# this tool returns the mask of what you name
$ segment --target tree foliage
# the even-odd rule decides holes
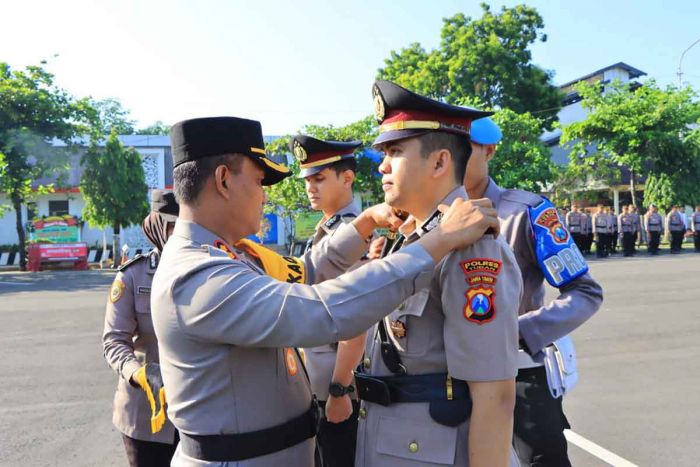
[[[93,143],[81,160],[84,170],[81,178],[80,187],[85,199],[83,214],[89,225],[103,228],[111,225],[114,232],[113,249],[115,256],[115,263],[119,265],[119,239],[120,227],[140,223],[149,211],[147,196],[148,187],[146,183],[141,157],[135,149],[123,147],[114,129],[103,147]]]
[[[294,237],[294,222],[298,214],[311,211],[306,193],[303,180],[296,177],[300,170],[299,163],[289,153],[290,134],[275,140],[267,145],[267,152],[277,158],[286,157],[291,160],[289,166],[294,175],[268,189],[268,205],[265,212],[274,212],[285,219],[290,236],[290,242]],[[319,139],[341,141],[360,140],[364,144],[356,151],[362,155],[370,146],[377,134],[376,122],[373,117],[368,117],[344,126],[337,127],[332,125],[307,125],[299,132]],[[369,203],[378,202],[382,197],[381,184],[377,169],[378,163],[370,157],[359,155],[354,189],[356,193],[364,194]]]
[[[695,203],[700,200],[700,131],[696,125],[700,120],[700,106],[692,89],[661,88],[651,79],[642,86],[635,87],[618,81],[605,85],[598,83],[581,83],[576,88],[582,98],[582,106],[589,112],[585,120],[564,127],[561,139],[562,144],[569,144],[571,148],[569,170],[578,180],[584,181],[592,176],[598,179],[603,178],[612,184],[621,181],[623,170],[630,173],[630,190],[635,205],[634,188],[639,179],[645,181],[645,204],[654,203],[666,210],[673,203]]]
[[[518,5],[511,8],[504,7],[497,13],[492,12],[487,4],[481,3],[482,18],[473,19],[460,13],[444,20],[439,48],[427,52],[419,43],[414,43],[398,52],[392,51],[385,61],[385,66],[378,71],[378,78],[391,80],[420,94],[455,104],[467,96],[474,96],[492,108],[508,108],[518,113],[530,112],[537,113],[548,127],[555,121],[557,111],[561,103],[561,93],[552,83],[552,73],[533,64],[529,46],[537,41],[546,41],[546,36],[542,31],[544,23],[536,9],[525,5]]]
[[[16,215],[16,228],[19,240],[20,268],[24,270],[26,266],[25,235],[21,209],[24,203],[38,194],[51,190],[51,186],[43,186],[34,182],[43,177],[65,169],[65,160],[50,151],[48,141],[54,138],[69,142],[72,137],[84,130],[90,108],[86,100],[77,100],[67,92],[54,84],[54,76],[43,68],[45,61],[36,66],[29,66],[22,70],[12,70],[8,64],[0,62],[0,190],[8,196]]]
[[[113,132],[119,135],[130,135],[135,133],[135,121],[130,118],[130,111],[124,108],[120,101],[114,98],[109,98],[101,100],[92,100],[91,105],[95,112],[93,116],[92,130],[95,136],[99,139],[105,138],[103,137]]]
[[[556,172],[549,149],[540,141],[542,121],[527,113],[520,114],[508,109],[500,109],[492,118],[499,126],[503,134],[502,140],[498,147],[495,157],[489,163],[489,175],[501,186],[511,188],[517,188],[538,193],[555,180]]]
[[[157,135],[168,136],[170,133],[170,125],[166,124],[159,120],[146,127],[136,130],[135,134],[140,135]]]

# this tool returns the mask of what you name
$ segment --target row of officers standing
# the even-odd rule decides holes
[[[636,255],[636,246],[646,242],[648,246],[648,254],[658,255],[660,243],[664,233],[669,244],[671,253],[680,253],[684,237],[692,237],[695,251],[700,253],[700,205],[696,206],[696,211],[687,217],[680,205],[674,205],[666,216],[660,213],[655,205],[651,204],[646,214],[640,215],[634,205],[623,206],[621,214],[615,215],[611,208],[599,204],[595,213],[589,214],[574,203],[570,211],[565,216],[567,226],[579,249],[585,254],[591,254],[591,246],[595,241],[597,257],[606,257],[616,252],[618,245],[621,245],[624,257]]]
[[[103,340],[105,358],[119,376],[113,419],[122,436],[131,466],[221,466],[565,466],[570,465],[564,429],[570,427],[561,403],[565,386],[553,384],[544,363],[555,347],[600,309],[603,295],[552,202],[536,194],[497,186],[488,172],[502,134],[487,112],[430,100],[388,81],[377,81],[371,91],[380,133],[373,145],[386,154],[379,167],[385,203],[360,211],[352,201],[356,164],[353,152],[361,143],[324,141],[302,135],[293,138],[290,149],[299,163],[311,207],[324,215],[301,257],[281,256],[245,238],[259,231],[265,197],[264,188],[291,175],[288,168],[266,157],[260,122],[234,117],[200,118],[179,122],[171,130],[175,194],[156,192],[143,229],[157,248],[122,266],[109,292]],[[559,297],[545,304],[544,281],[559,289]],[[384,238],[376,235],[378,227],[390,230]]]

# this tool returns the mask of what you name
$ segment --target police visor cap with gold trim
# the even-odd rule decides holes
[[[151,210],[157,212],[168,222],[175,222],[179,214],[179,206],[175,198],[174,193],[170,190],[166,190],[154,189],[151,194]]]
[[[281,181],[292,173],[286,166],[275,162],[266,156],[261,124],[257,121],[234,117],[211,117],[185,120],[177,123],[171,128],[171,141],[174,167],[186,162],[214,156],[229,154],[241,154],[251,157],[265,172],[263,185],[272,185]]]
[[[334,164],[339,161],[354,158],[353,152],[362,145],[361,141],[340,142],[336,141],[327,141],[321,140],[305,135],[298,135],[293,137],[290,143],[290,148],[295,158],[299,161],[301,170],[298,178],[304,178],[313,175]]]
[[[492,115],[494,113],[471,108],[452,105],[431,99],[417,94],[389,81],[379,80],[374,83],[372,91],[374,103],[375,116],[380,124],[378,136],[372,146],[377,146],[389,142],[419,136],[434,130],[462,135],[469,138],[471,121]]]

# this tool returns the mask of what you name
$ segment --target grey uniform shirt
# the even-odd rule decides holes
[[[696,233],[700,232],[700,212],[697,212],[697,211],[692,214],[691,219],[691,227],[692,231]]]
[[[566,214],[566,223],[568,228],[570,232],[575,233],[581,233],[583,230],[583,224],[584,220],[581,212],[576,212],[572,211]]]
[[[647,213],[645,216],[645,226],[647,231],[654,232],[662,232],[664,228],[664,218],[658,213]]]
[[[626,233],[637,233],[637,226],[636,221],[632,214],[627,213],[627,214],[624,213],[619,215],[619,223],[621,232]]]
[[[686,230],[684,220],[679,212],[670,212],[666,218],[666,230],[670,232],[673,231],[682,231]]]
[[[592,216],[584,212],[583,214],[582,212],[582,233],[587,235],[592,233],[593,231]]]
[[[518,335],[517,330],[517,305],[521,299],[522,281],[512,252],[502,237],[495,238],[489,235],[470,247],[450,253],[435,268],[435,274],[430,286],[407,299],[385,319],[387,330],[402,328],[405,332],[391,335],[408,375],[447,373],[455,378],[468,381],[508,380],[515,377],[517,370]],[[369,467],[435,465],[468,465],[469,420],[456,427],[448,427],[435,422],[428,413],[428,403],[395,403],[387,407],[363,401],[357,441],[356,466]],[[364,366],[370,375],[386,376],[392,374],[382,361],[378,337],[374,331],[374,337],[368,341]],[[476,321],[471,305],[480,293],[493,307],[493,315],[480,322]],[[407,248],[424,233],[422,225],[408,236],[403,247],[388,258]],[[456,198],[468,198],[464,187],[458,187],[441,202],[448,205]],[[408,447],[414,441],[419,449],[413,453]]]
[[[598,212],[593,215],[593,223],[594,233],[599,234],[603,233],[603,234],[607,233],[612,232],[611,224],[608,215],[602,212]]]
[[[134,439],[166,443],[173,443],[175,430],[171,422],[167,420],[161,431],[155,434],[151,433],[151,409],[145,393],[142,389],[131,386],[128,382],[134,372],[146,363],[159,362],[158,348],[152,320],[150,302],[151,285],[159,260],[159,253],[154,250],[147,255],[135,258],[117,274],[111,288],[105,314],[103,340],[103,350],[105,358],[110,366],[119,376],[116,392],[114,398],[113,423],[120,432]]]
[[[394,258],[372,262],[354,271],[332,280],[361,257],[368,247],[352,224],[344,224],[333,232],[324,247],[312,250],[302,258],[306,267],[308,281],[318,285],[292,284],[278,281],[265,274],[250,257],[227,244],[234,257],[213,246],[221,241],[214,233],[195,223],[178,219],[174,232],[164,249],[160,266],[154,277],[151,300],[170,418],[180,432],[199,435],[244,433],[274,427],[303,414],[311,405],[310,385],[292,347],[311,347],[353,337],[368,328],[396,305],[429,282],[434,266],[431,256],[418,244]],[[314,440],[310,439],[285,450],[229,465],[252,467],[273,465],[312,466]],[[223,465],[198,461],[187,456],[178,448],[172,465]]]
[[[493,202],[501,222],[501,233],[513,250],[522,275],[524,291],[519,308],[519,331],[536,360],[541,360],[544,356],[543,349],[556,340],[570,333],[591,317],[602,305],[602,288],[588,273],[559,289],[560,295],[549,304],[544,305],[544,276],[536,257],[533,242],[533,232],[529,218],[528,207],[538,205],[542,199],[539,195],[520,190],[504,190],[491,179],[484,195]]]
[[[319,400],[324,401],[328,400],[328,388],[331,382],[336,361],[337,353],[337,344],[326,344],[324,345],[305,349],[305,358],[306,366],[311,384],[312,392],[316,395]],[[345,206],[327,221],[319,223],[313,237],[311,248],[323,248],[323,243],[327,243],[330,239],[329,235],[342,224],[350,222],[360,213],[353,202]]]

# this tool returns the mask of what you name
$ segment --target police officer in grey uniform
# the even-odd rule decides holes
[[[618,219],[611,207],[606,207],[605,211],[608,217],[609,228],[608,232],[608,236],[609,246],[608,250],[610,254],[615,254],[617,251],[617,247],[619,234],[619,230]]]
[[[577,203],[573,203],[572,206],[571,211],[566,214],[566,225],[574,241],[581,251],[583,249],[584,240],[583,237],[583,225],[585,221]]]
[[[308,371],[312,391],[319,401],[322,411],[322,417],[317,438],[323,467],[354,466],[359,405],[353,384],[353,371],[360,361],[365,342],[365,333],[350,340],[305,349],[305,364]],[[356,168],[356,160],[353,152],[363,144],[359,141],[348,142],[324,141],[305,135],[297,135],[291,139],[290,148],[300,165],[299,178],[304,179],[306,191],[313,209],[323,212],[323,216],[307,244],[306,251],[316,248],[323,248],[323,244],[329,241],[331,233],[342,224],[351,222],[361,213],[353,198],[353,184]],[[316,465],[322,465],[319,458]]]
[[[626,257],[635,255],[635,243],[638,234],[637,229],[637,223],[638,221],[630,211],[628,206],[623,206],[623,210],[619,217],[619,223],[622,234],[623,254]]]
[[[439,465],[518,465],[511,445],[517,350],[517,304],[521,298],[522,282],[513,255],[503,238],[488,235],[469,248],[454,251],[436,266],[434,278],[429,287],[414,294],[377,325],[368,344],[365,361],[356,377],[361,406],[356,461],[357,467]],[[373,88],[375,113],[380,125],[375,145],[384,151],[385,157],[379,167],[387,204],[413,215],[413,228],[399,230],[405,235],[397,240],[388,258],[400,253],[430,233],[439,220],[438,204],[468,198],[461,182],[470,152],[469,131],[471,119],[489,114],[473,109],[449,105],[420,96],[388,81],[377,81]]]
[[[598,205],[597,212],[594,214],[592,219],[594,236],[596,245],[596,256],[599,258],[603,258],[609,255],[609,234],[611,227],[608,214],[605,211],[604,205]]]
[[[658,255],[660,239],[664,228],[664,217],[658,213],[658,208],[653,204],[649,205],[649,210],[644,216],[648,242],[648,253],[652,255]]]
[[[692,215],[690,220],[691,228],[693,233],[694,241],[694,247],[696,252],[700,252],[700,205],[697,205],[695,211]]]
[[[181,210],[174,232],[165,248],[152,287],[151,301],[170,418],[180,433],[180,441],[172,462],[172,466],[221,466],[254,467],[275,465],[312,466],[318,415],[306,373],[294,347],[312,347],[355,337],[410,295],[427,286],[436,263],[452,249],[469,246],[498,223],[487,201],[456,202],[447,210],[436,232],[389,259],[372,262],[332,280],[357,261],[367,249],[366,241],[376,227],[397,225],[383,205],[364,210],[352,223],[339,225],[323,248],[314,248],[301,259],[282,257],[260,247],[252,250],[244,238],[258,231],[265,197],[263,186],[277,183],[290,174],[287,168],[266,158],[260,122],[233,117],[189,119],[172,126],[171,135],[174,167],[174,188]]]
[[[567,442],[562,431],[570,426],[563,411],[562,398],[553,398],[548,389],[546,372],[542,362],[544,349],[556,340],[572,332],[592,316],[600,307],[602,300],[602,288],[585,270],[585,262],[568,239],[559,219],[552,207],[542,206],[550,202],[536,194],[520,190],[502,189],[489,176],[489,161],[497,155],[496,146],[503,137],[499,128],[489,117],[473,121],[471,132],[473,150],[464,181],[470,197],[486,197],[494,203],[501,221],[501,232],[514,251],[523,278],[524,292],[519,308],[519,329],[521,340],[514,427],[514,444],[522,466],[568,466]],[[543,244],[540,232],[560,234],[551,238],[563,245],[557,253],[558,258],[578,257],[579,261],[572,263],[569,280],[557,285],[561,295],[549,304],[544,303],[544,280],[554,279],[545,264],[551,264],[549,259],[541,262],[538,258],[538,244]],[[529,215],[535,209],[542,211],[537,217]],[[542,224],[547,229],[539,229]]]
[[[113,423],[121,433],[130,467],[148,467],[169,466],[177,443],[177,433],[171,422],[166,420],[160,430],[153,433],[151,421],[152,414],[146,392],[139,386],[134,375],[145,366],[150,372],[158,374],[159,354],[151,316],[150,297],[151,285],[163,247],[174,227],[178,212],[178,206],[171,191],[152,190],[152,210],[143,223],[144,232],[155,248],[149,254],[139,255],[121,266],[111,288],[104,321],[103,346],[104,356],[108,363],[118,374],[119,378],[114,400]]]
[[[685,223],[681,214],[679,205],[674,205],[670,213],[666,217],[666,227],[667,237],[670,238],[670,252],[673,254],[677,254],[681,252],[683,247],[682,248],[683,237],[686,230]]]
[[[582,213],[582,235],[584,239],[584,246],[581,252],[585,255],[591,254],[591,248],[593,241],[593,228],[592,217],[589,213],[584,210]]]

